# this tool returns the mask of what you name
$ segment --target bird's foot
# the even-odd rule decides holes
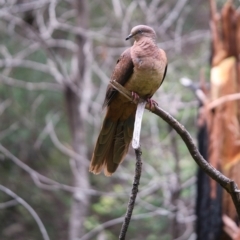
[[[155,100],[154,100],[149,98],[148,97],[147,102],[150,106],[150,110],[154,109],[152,108],[159,105],[158,104]]]
[[[137,102],[138,102],[140,97],[139,96],[137,93],[133,92],[131,92],[132,96],[132,101]]]

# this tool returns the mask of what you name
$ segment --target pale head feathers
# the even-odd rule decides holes
[[[137,41],[138,41],[144,37],[147,37],[153,39],[155,42],[156,38],[156,34],[154,30],[150,27],[145,25],[138,25],[134,27],[133,27],[130,34],[126,39],[127,40],[131,38],[134,38],[136,42]]]

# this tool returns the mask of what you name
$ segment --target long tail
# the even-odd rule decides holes
[[[119,165],[124,159],[127,152],[132,139],[134,124],[135,116],[133,113],[129,118],[123,121],[117,120],[119,121],[113,121],[106,116],[104,120],[102,128],[97,140],[97,141],[91,161],[89,171],[95,174],[99,174],[104,167],[104,172],[106,176],[111,176],[116,170]]]

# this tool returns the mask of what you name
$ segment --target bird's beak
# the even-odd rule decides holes
[[[131,34],[124,40],[128,40],[134,36]]]

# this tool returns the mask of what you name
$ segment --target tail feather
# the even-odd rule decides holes
[[[115,132],[115,128],[116,130],[117,123],[113,122],[109,119],[105,118],[104,122],[96,143],[93,155],[91,161],[89,169],[89,171],[94,173],[95,174],[99,174],[105,164],[105,158],[109,151],[111,147],[111,141],[112,143],[114,138]]]
[[[113,150],[114,152],[112,161],[117,164],[119,164],[121,163],[125,148],[124,134],[123,131],[124,127],[124,123],[123,121],[119,121],[118,124],[116,131],[115,138],[114,146]]]
[[[134,117],[130,116],[127,120],[123,121],[119,121],[116,131],[116,137],[114,145],[114,153],[113,162],[119,164],[123,161],[124,158],[127,153],[130,143],[132,139],[134,122]]]
[[[129,117],[125,122],[124,133],[124,137],[126,143],[127,141],[130,145],[131,139],[132,141],[134,127],[135,117],[135,113]]]
[[[90,166],[89,170],[95,174],[99,174],[104,166],[104,172],[106,176],[111,176],[116,170],[119,165],[123,160],[128,150],[132,138],[134,123],[135,115],[128,117],[128,119],[124,121],[119,121],[121,120],[115,122],[108,118],[105,118],[101,131],[99,135],[93,155]]]

